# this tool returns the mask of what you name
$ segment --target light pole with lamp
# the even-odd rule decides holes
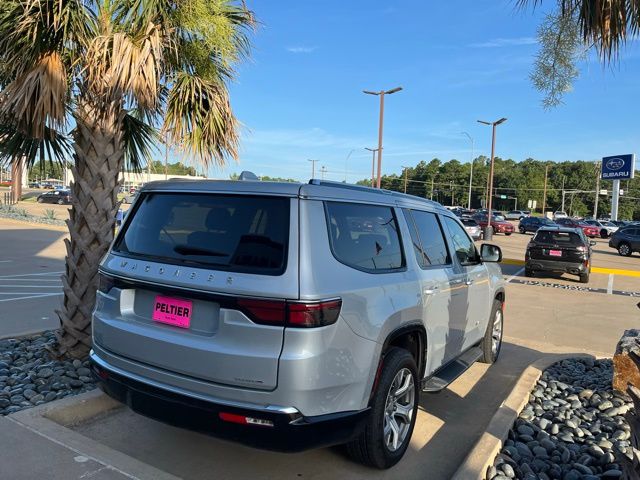
[[[460,133],[465,136],[470,140],[471,144],[471,150],[470,173],[469,184],[468,199],[468,210],[472,209],[471,208],[472,183],[473,179],[474,157],[474,140],[467,131]]]
[[[375,149],[366,147],[364,149],[372,152],[372,168],[371,181],[371,185],[374,189],[375,187],[375,167],[376,153],[379,149]]]
[[[379,190],[381,183],[381,175],[382,153],[383,148],[382,144],[383,134],[384,105],[384,96],[386,95],[395,93],[402,90],[402,87],[397,87],[390,90],[382,90],[378,92],[363,90],[364,94],[376,95],[380,97],[379,127],[378,151],[377,180],[377,187]]]
[[[493,230],[491,223],[493,215],[492,214],[493,181],[495,148],[496,127],[506,121],[508,119],[503,117],[503,118],[493,122],[478,120],[479,123],[492,126],[492,143],[490,165],[488,200],[488,222],[483,233],[483,240],[492,240]]]
[[[308,159],[307,161],[311,162],[312,164],[312,174],[311,179],[314,179],[315,177],[315,163],[320,160],[314,159]]]

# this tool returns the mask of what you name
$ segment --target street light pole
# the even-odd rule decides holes
[[[319,160],[315,159],[308,159],[307,161],[311,162],[312,164],[312,174],[311,179],[314,179],[315,177],[315,163]]]
[[[350,157],[353,153],[355,150],[352,149],[347,156],[345,162],[345,172],[344,183],[347,183],[348,165],[348,162]]]
[[[504,117],[494,122],[490,122],[479,120],[477,122],[487,125],[492,126],[492,141],[490,167],[489,180],[488,203],[488,223],[483,236],[485,240],[492,240],[493,229],[491,224],[492,220],[492,208],[493,186],[494,165],[495,151],[496,127],[506,121],[508,119]]]
[[[470,140],[471,144],[471,149],[470,172],[469,183],[468,198],[468,210],[472,209],[471,208],[472,183],[473,178],[474,158],[474,139],[466,132],[460,132],[464,135]]]
[[[373,156],[372,157],[372,165],[371,182],[371,186],[375,188],[375,167],[376,153],[379,149],[376,149],[365,147],[365,150],[371,151]]]
[[[403,166],[402,167],[404,170],[404,192],[406,195],[407,191],[408,173],[408,168],[410,167]]]
[[[397,87],[390,90],[382,90],[378,92],[363,90],[363,93],[373,95],[378,95],[380,99],[379,125],[378,144],[378,163],[377,168],[377,188],[379,189],[381,185],[381,169],[382,161],[383,139],[384,108],[384,96],[388,94],[392,94],[402,90],[402,87]]]

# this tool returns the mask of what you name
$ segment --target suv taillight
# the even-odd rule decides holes
[[[103,293],[108,293],[112,289],[114,285],[114,281],[113,277],[106,275],[100,272],[98,274],[99,279],[98,290]]]
[[[304,303],[298,302],[289,302],[278,300],[244,299],[238,299],[237,304],[255,323],[266,325],[283,326],[295,328],[313,328],[331,325],[337,321],[341,307],[341,300],[335,299],[325,301]]]

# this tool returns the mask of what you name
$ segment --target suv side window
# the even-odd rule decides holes
[[[334,257],[343,264],[361,270],[374,273],[383,273],[403,268],[405,264],[401,246],[398,224],[392,207],[350,203],[332,202],[325,202],[326,213],[331,247]]]
[[[451,262],[447,247],[441,227],[436,215],[432,213],[423,211],[404,209],[405,218],[409,227],[415,254],[419,265],[423,268],[434,266],[450,264]]]
[[[478,264],[480,260],[478,253],[473,242],[469,237],[466,232],[456,221],[449,217],[443,215],[444,222],[450,234],[455,254],[462,266]]]

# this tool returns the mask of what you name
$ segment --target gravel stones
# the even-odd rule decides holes
[[[554,364],[545,371],[530,394],[529,401],[514,424],[486,478],[490,480],[512,479],[535,480],[573,480],[618,479],[623,475],[618,460],[622,455],[631,455],[630,430],[624,415],[634,406],[626,395],[612,390],[611,386],[613,371],[611,360],[569,359]]]
[[[0,415],[6,415],[30,407],[87,391],[96,387],[87,360],[68,360],[56,361],[51,359],[46,347],[55,345],[55,336],[53,332],[45,332],[42,334],[28,338],[0,340]]]

